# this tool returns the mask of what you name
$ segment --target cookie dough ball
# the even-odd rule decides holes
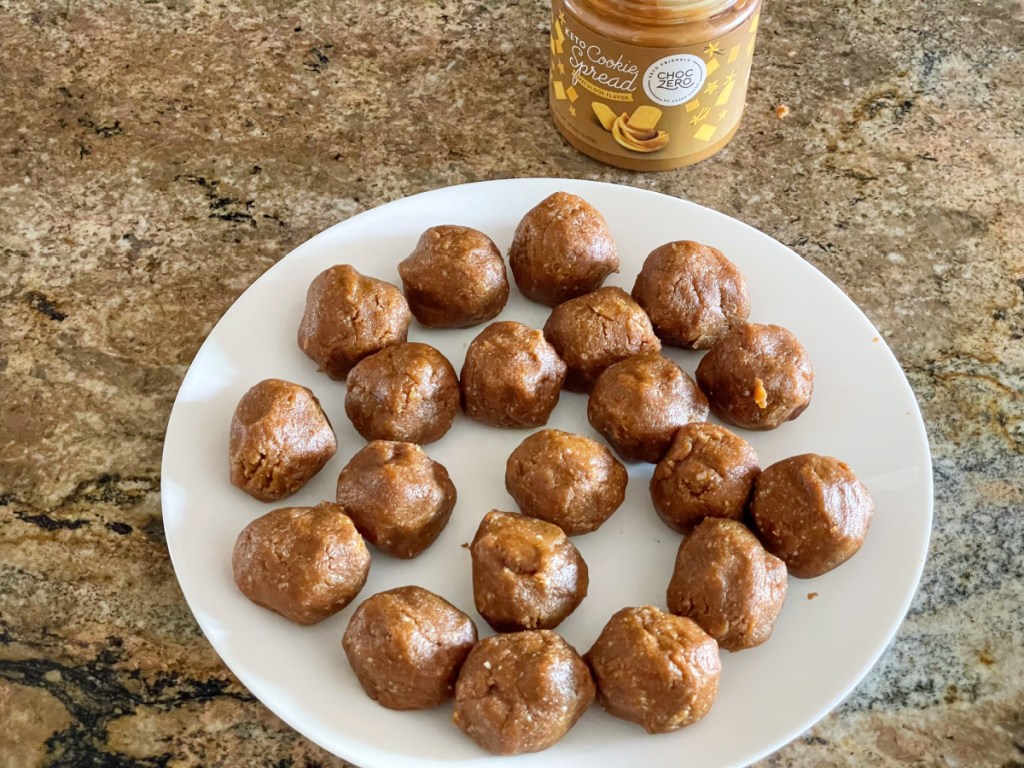
[[[589,392],[600,373],[612,364],[641,352],[660,351],[662,345],[653,330],[648,315],[619,287],[605,287],[558,305],[552,312],[544,327],[544,335],[567,364],[566,389],[579,392]]]
[[[504,260],[494,243],[483,233],[465,226],[444,225],[429,228],[421,236],[413,252],[397,266],[412,313],[422,325],[432,328],[461,328],[470,327],[491,319],[501,312],[510,294]]]
[[[692,349],[708,349],[737,324],[745,322],[750,312],[748,292],[742,273],[719,250],[693,241],[676,241],[661,246],[650,253],[635,281],[632,296],[649,315],[656,331],[665,344]]]
[[[472,651],[463,666],[456,685],[454,719],[456,725],[483,748],[499,756],[541,751],[555,744],[570,730],[594,699],[595,691],[590,672],[573,647],[555,633],[547,630],[536,630],[489,637],[480,642]]]
[[[813,388],[813,373],[807,353],[793,334],[779,325],[743,324],[731,330],[701,359],[696,372],[697,382],[708,398],[712,410],[720,419],[737,426],[755,430],[773,429],[800,415],[809,404]]]
[[[625,461],[658,462],[667,452],[678,429],[687,423],[706,420],[708,412],[708,402],[691,378],[672,361],[656,352],[635,355],[609,367],[599,377],[588,400],[587,415],[592,426],[606,438]]]
[[[359,360],[389,345],[406,341],[411,315],[407,302],[399,289],[389,283],[362,275],[349,265],[337,265],[324,271],[313,280],[308,289],[304,314],[298,332],[299,348],[333,379],[342,380]]]
[[[392,556],[405,559],[416,557],[436,539],[446,525],[456,502],[456,490],[445,467],[430,458],[418,444],[379,440],[371,442],[355,454],[339,475],[337,486],[337,500],[345,509],[362,535],[372,544]]]
[[[431,709],[452,697],[460,668],[477,641],[477,630],[469,616],[436,594],[417,586],[406,586],[376,594],[366,599],[354,612],[343,637],[343,648],[350,665],[367,695],[384,707],[397,710]]]
[[[625,468],[601,443],[586,437],[548,428],[527,438],[510,454],[506,464],[505,484],[508,491],[525,515],[557,525],[569,536],[592,532],[601,526],[623,502],[628,478]]]
[[[692,620],[663,612],[652,606],[621,609],[610,619],[585,658],[593,673],[598,691],[598,700],[611,715],[640,724],[650,733],[666,733],[696,722],[708,712],[717,694],[721,668],[718,644]]]
[[[847,464],[835,458],[811,454],[804,454],[782,460],[763,470],[755,485],[751,506],[752,517],[765,548],[786,563],[790,574],[803,579],[819,576],[842,564],[860,549],[874,513],[874,503],[868,491]]]
[[[476,609],[496,631],[507,632],[529,629],[552,629],[570,615],[586,596],[589,582],[588,568],[579,552],[558,526],[539,520],[512,513],[493,510],[483,518],[471,546],[473,587]]]
[[[667,594],[668,609],[674,614],[692,619],[725,650],[736,651],[760,645],[770,637],[786,595],[787,569],[781,560],[765,551],[758,539],[740,521],[718,518],[707,518],[681,543]]]
[[[748,442],[726,429],[710,423],[700,422],[685,425],[678,430],[668,452],[656,466],[650,482],[650,494],[656,511],[663,521],[675,530],[685,533],[692,531],[704,518],[713,517],[743,520],[755,481],[760,471],[757,454]]]
[[[272,501],[283,498],[301,489],[335,454],[337,447],[336,436],[318,400],[308,388],[278,379],[266,379],[250,388],[236,406],[230,426],[229,439],[230,480],[232,484],[259,500]]]
[[[423,444],[438,440],[448,432],[459,409],[459,382],[452,364],[435,348],[421,343],[401,343],[386,348],[360,361],[348,374],[345,402],[346,413],[359,433],[368,440],[379,439],[413,442]]]
[[[566,365],[541,333],[517,322],[503,321],[490,324],[469,344],[460,377],[464,410],[469,417],[492,426],[507,428],[537,427],[546,423],[559,398],[559,394],[566,375]]]
[[[603,216],[582,198],[562,191],[549,196],[528,212],[517,226],[509,253],[509,263],[516,283],[523,295],[534,301],[552,306],[597,289],[610,273],[618,272],[619,262],[616,247]]]
[[[232,559],[233,576],[238,589],[252,601],[275,612],[296,623],[305,625],[314,624],[341,610],[353,600],[365,583],[370,565],[370,554],[362,538],[342,508],[336,504],[324,502],[314,507],[293,507],[274,510],[256,519],[243,529],[235,543]]]

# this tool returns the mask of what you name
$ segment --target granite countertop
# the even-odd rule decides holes
[[[942,3],[796,0],[768,3],[763,15],[745,121],[728,149],[693,168],[644,176],[604,167],[572,150],[552,128],[546,111],[548,7],[538,0],[261,4],[188,0],[14,2],[0,12],[0,202],[0,718],[1,766],[344,766],[271,715],[224,667],[194,622],[172,573],[162,529],[159,490],[163,433],[175,394],[192,357],[221,314],[253,280],[295,246],[340,219],[401,196],[468,180],[553,175],[621,182],[688,198],[745,221],[792,247],[841,286],[880,329],[902,365],[921,404],[934,458],[936,505],[931,551],[920,589],[892,647],[850,697],[821,723],[763,763],[770,766],[1024,766],[1024,397],[1024,63],[1020,51],[1024,9],[1018,0]]]

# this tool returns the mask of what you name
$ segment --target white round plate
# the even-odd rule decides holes
[[[690,238],[719,248],[741,269],[749,285],[753,320],[791,328],[807,349],[817,374],[812,403],[798,419],[768,433],[740,432],[757,450],[762,466],[805,451],[836,456],[848,462],[872,493],[878,509],[863,548],[852,560],[821,578],[789,581],[788,597],[771,639],[759,648],[732,654],[724,652],[719,698],[699,723],[672,734],[654,736],[593,706],[561,742],[545,752],[513,758],[516,766],[601,766],[689,764],[706,768],[744,765],[784,745],[825,715],[861,680],[886,647],[908,608],[924,563],[931,524],[932,476],[926,436],[917,404],[900,367],[872,324],[835,285],[786,247],[751,227],[700,206],[652,192],[604,183],[550,179],[488,181],[433,191],[383,205],[338,224],[298,247],[258,279],[229,309],[203,344],[180,388],[168,426],[162,464],[162,503],[167,542],[183,593],[210,643],[247,688],[277,715],[314,742],[363,768],[492,766],[500,759],[486,754],[452,724],[450,704],[431,711],[397,713],[378,706],[362,692],[341,651],[340,639],[355,605],[313,627],[300,627],[246,600],[233,585],[230,560],[235,537],[248,522],[272,509],[228,484],[227,433],[235,405],[250,385],[273,376],[306,385],[319,397],[339,436],[339,453],[301,492],[275,506],[301,506],[334,499],[336,477],[363,442],[344,414],[344,386],[321,374],[295,343],[307,286],[320,271],[340,262],[400,286],[397,267],[427,227],[442,224],[470,225],[488,234],[505,254],[519,219],[543,198],[559,189],[581,195],[604,214],[620,249],[621,271],[606,282],[629,290],[648,252],[667,241]],[[359,599],[400,585],[417,584],[436,592],[472,615],[483,635],[491,632],[473,609],[470,557],[465,547],[489,509],[517,510],[503,485],[506,456],[533,430],[497,430],[458,416],[449,433],[426,451],[447,467],[458,490],[458,505],[441,537],[419,558],[402,562],[374,550],[370,577]],[[663,604],[680,536],[659,522],[646,489],[652,465],[632,464],[626,502],[598,532],[573,539],[590,567],[590,595],[557,630],[582,653],[588,649],[611,614],[626,605]],[[408,338],[437,346],[459,371],[467,345],[482,328],[453,331],[426,330],[414,322]],[[585,396],[564,392],[548,426],[597,437],[585,418]],[[541,329],[550,310],[526,300],[515,290],[499,319],[514,319]],[[668,348],[666,353],[692,375],[701,354]]]

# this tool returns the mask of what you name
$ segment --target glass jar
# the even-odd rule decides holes
[[[742,115],[762,0],[552,0],[550,102],[553,120],[560,133],[577,149],[606,164],[639,171],[667,170],[698,162],[723,148],[736,132]]]

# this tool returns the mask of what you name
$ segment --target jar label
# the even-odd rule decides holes
[[[731,137],[742,115],[760,11],[726,34],[699,44],[675,48],[637,46],[612,39],[593,31],[565,6],[564,0],[552,0],[550,102],[556,124],[579,144],[601,153],[628,160],[636,167],[642,167],[644,159],[695,161],[711,154]]]

